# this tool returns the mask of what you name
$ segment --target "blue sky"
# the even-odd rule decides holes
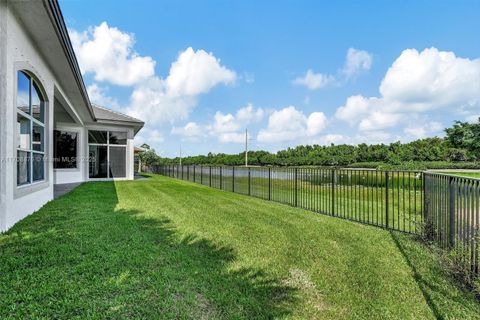
[[[309,143],[370,143],[414,140],[420,137],[442,135],[442,129],[454,120],[474,120],[480,113],[480,80],[479,1],[60,1],[92,102],[141,118],[147,123],[137,138],[137,143],[147,142],[164,156],[177,156],[181,143],[184,154],[203,154],[210,152],[237,153],[243,151],[242,134],[248,126],[252,149],[278,150],[290,146]]]

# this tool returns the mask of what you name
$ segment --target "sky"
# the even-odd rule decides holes
[[[248,128],[249,150],[267,150],[272,152],[302,144],[342,144],[406,142],[420,138],[443,135],[443,128],[450,126],[454,120],[475,121],[480,115],[480,1],[423,1],[301,1],[214,0],[210,1],[125,1],[61,0],[60,3],[91,102],[144,120],[145,125],[135,138],[136,145],[147,143],[163,156],[187,155],[214,153],[239,153],[244,151],[245,132]]]

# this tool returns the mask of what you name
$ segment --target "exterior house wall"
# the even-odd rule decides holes
[[[44,204],[53,198],[52,165],[46,162],[45,181],[28,186],[16,188],[16,148],[15,144],[16,124],[16,96],[17,70],[26,69],[35,75],[36,79],[43,88],[45,97],[48,101],[46,105],[45,122],[45,158],[51,158],[52,152],[52,134],[53,112],[49,109],[53,106],[55,81],[54,77],[33,43],[15,16],[9,8],[7,2],[2,1],[2,14],[6,19],[2,19],[6,25],[6,41],[3,46],[6,54],[4,74],[6,84],[5,89],[5,101],[2,120],[2,159],[4,163],[2,173],[3,184],[2,193],[4,200],[4,207],[2,211],[3,218],[0,226],[0,230],[6,230],[19,220],[37,210]]]
[[[6,197],[5,193],[6,187],[6,160],[5,156],[6,150],[6,142],[1,138],[6,136],[5,124],[6,122],[6,89],[7,85],[6,76],[6,55],[7,47],[4,45],[0,45],[0,160],[0,231],[5,230],[6,228],[6,211],[5,207]],[[6,44],[7,28],[6,17],[7,5],[6,0],[0,0],[0,44]]]

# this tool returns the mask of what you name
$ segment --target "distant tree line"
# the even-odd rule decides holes
[[[396,165],[408,162],[434,162],[438,161],[451,162],[475,162],[480,160],[480,119],[475,123],[455,121],[452,127],[445,129],[446,136],[442,138],[437,137],[420,139],[407,143],[396,142],[388,144],[369,144],[349,145],[345,144],[324,146],[318,145],[302,145],[273,153],[265,151],[248,151],[248,157],[249,165],[268,166],[345,166],[357,163],[382,163]],[[189,165],[221,165],[236,166],[244,164],[245,152],[237,154],[211,153],[204,155],[190,156],[182,158],[182,164]],[[143,163],[148,165],[161,164],[179,164],[180,160],[178,157],[172,158],[164,158],[157,155],[148,145],[143,145],[148,150],[141,155]]]

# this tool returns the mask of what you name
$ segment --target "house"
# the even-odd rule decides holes
[[[0,210],[0,231],[6,230],[23,218],[37,210],[47,202],[53,199],[54,185],[59,184],[99,180],[134,179],[134,151],[133,138],[143,126],[142,121],[91,103],[89,99],[57,0],[42,0],[22,1],[0,0]]]

